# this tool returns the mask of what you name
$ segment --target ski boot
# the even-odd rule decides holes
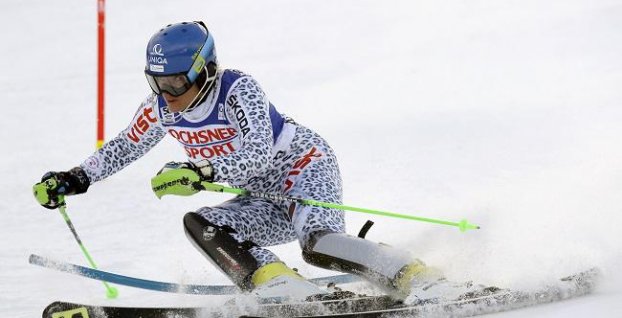
[[[265,265],[256,270],[251,277],[251,282],[255,287],[251,293],[260,298],[287,298],[293,300],[304,300],[312,296],[327,294],[327,292],[316,285],[308,281],[296,271],[288,267],[282,262],[274,262]]]
[[[395,281],[395,286],[398,291],[398,297],[402,298],[404,303],[408,304],[435,303],[451,300],[455,300],[476,294],[480,291],[486,289],[486,286],[474,284],[470,281],[466,282],[455,282],[447,280],[439,269],[432,267],[428,267],[419,260],[404,267]]]

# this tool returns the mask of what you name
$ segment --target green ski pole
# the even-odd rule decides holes
[[[219,192],[265,198],[280,201],[293,202],[301,204],[315,206],[331,208],[370,214],[418,221],[438,224],[457,227],[462,232],[473,229],[480,229],[478,225],[471,224],[465,219],[458,222],[453,222],[435,219],[395,213],[343,205],[313,200],[297,198],[283,195],[249,191],[244,189],[228,187],[208,182],[204,182],[196,183],[195,181],[194,185],[201,190],[205,190],[215,192]]]
[[[83,244],[74,227],[66,211],[66,204],[63,197],[58,199],[62,202],[59,208],[60,212],[67,225],[71,231],[75,239],[88,262],[93,269],[98,269],[92,257]],[[106,294],[107,298],[112,299],[116,298],[118,295],[118,291],[115,287],[111,286],[106,282],[102,281],[106,289]]]
[[[66,211],[66,203],[63,195],[58,195],[59,211],[73,235],[84,255],[92,268],[97,269],[96,265],[90,254],[84,246],[73,225]],[[33,193],[39,203],[50,201],[48,190],[53,189],[57,186],[56,179],[49,179],[44,182],[39,183],[33,186]],[[118,290],[110,285],[106,282],[102,281],[107,291],[106,296],[111,299],[118,297]]]

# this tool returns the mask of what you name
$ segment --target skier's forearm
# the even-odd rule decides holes
[[[164,130],[153,130],[148,133],[150,138],[144,138],[142,142],[137,144],[132,142],[125,137],[125,132],[122,132],[117,136],[103,145],[103,147],[87,158],[80,166],[86,173],[92,183],[102,180],[116,173],[145,154],[162,139],[165,134]]]

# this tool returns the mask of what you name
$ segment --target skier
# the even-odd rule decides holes
[[[85,193],[92,184],[116,173],[145,154],[168,134],[179,142],[185,151],[189,161],[167,163],[154,179],[154,188],[175,193],[184,186],[174,182],[179,174],[190,175],[201,181],[228,183],[245,189],[338,203],[342,202],[342,183],[336,157],[328,143],[315,132],[277,111],[255,79],[239,71],[219,68],[212,35],[203,22],[184,22],[166,26],[153,35],[147,44],[145,74],[152,91],[142,103],[128,127],[76,167],[67,171],[44,173],[41,182],[47,186],[47,196],[39,196],[39,203],[50,210],[62,205],[59,196]],[[359,275],[403,297],[414,287],[427,283],[430,277],[438,278],[429,268],[403,251],[346,234],[343,210],[300,205],[246,196],[239,196],[216,206],[200,208],[183,216],[184,230],[191,242],[241,289],[268,296],[277,292],[272,288],[281,285],[294,296],[302,298],[324,292],[285,264],[266,247],[299,240],[304,260],[312,265]],[[199,190],[187,188],[189,195]]]

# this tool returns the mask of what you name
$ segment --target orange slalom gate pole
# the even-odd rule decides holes
[[[97,82],[97,137],[96,148],[100,149],[104,142],[104,108],[105,76],[105,0],[97,0],[98,20],[98,56],[97,71],[98,75]]]

